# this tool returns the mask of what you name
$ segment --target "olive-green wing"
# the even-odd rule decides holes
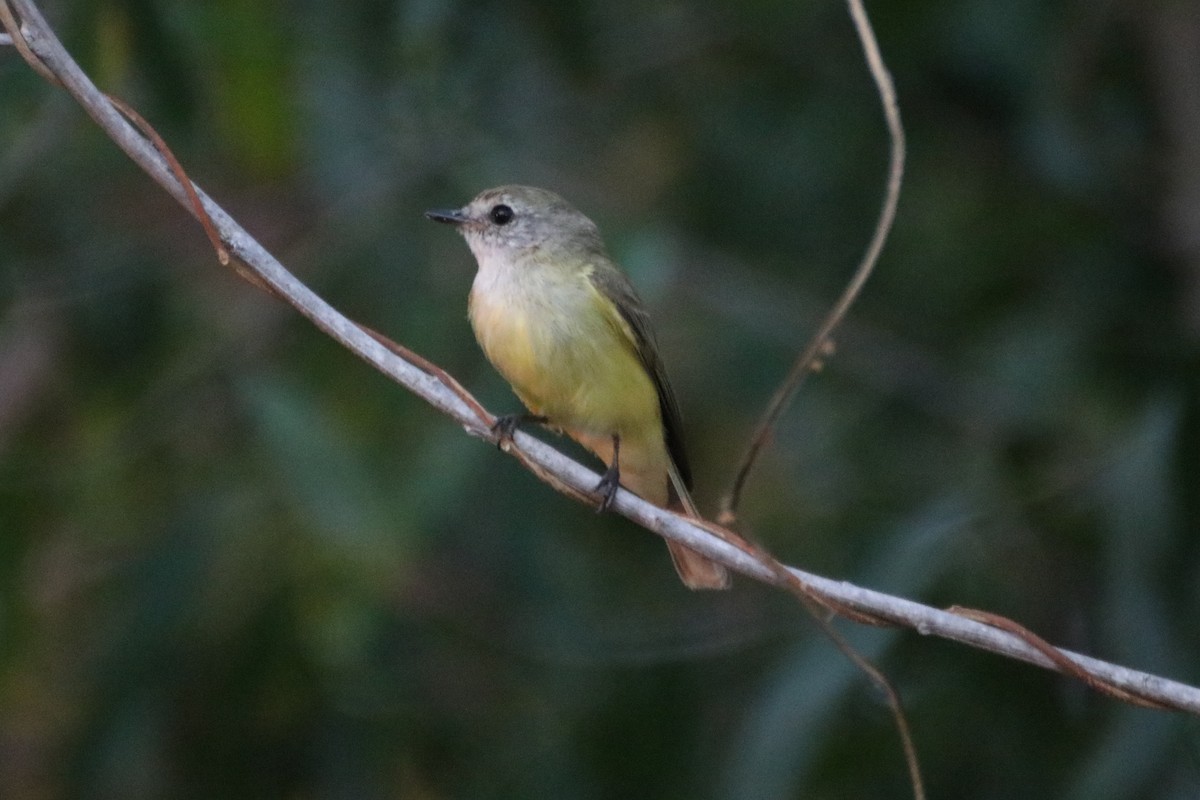
[[[692,476],[683,442],[680,412],[659,353],[648,315],[628,278],[614,265],[610,263],[592,268],[589,277],[594,286],[616,306],[633,336],[632,344],[656,388],[664,430],[664,438],[670,455],[687,489],[692,488]]]

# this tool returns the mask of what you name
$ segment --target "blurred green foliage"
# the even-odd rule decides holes
[[[907,783],[896,736],[882,701],[787,598],[742,580],[725,596],[693,596],[678,584],[660,542],[630,524],[567,501],[361,364],[292,313],[219,269],[198,228],[67,101],[6,49],[0,51],[0,796],[7,798],[601,798],[905,797]],[[934,604],[963,603],[1015,617],[1059,644],[1196,684],[1200,678],[1200,431],[1197,402],[1200,329],[1200,18],[1193,3],[957,1],[870,3],[899,92],[911,151],[896,231],[826,370],[807,384],[755,476],[743,510],[746,527],[789,562]],[[464,316],[473,263],[458,237],[421,220],[422,209],[455,204],[498,182],[554,187],[596,219],[651,307],[684,414],[702,505],[714,507],[765,399],[855,266],[878,212],[888,148],[877,100],[840,2],[317,2],[100,0],[47,8],[64,41],[99,82],[152,120],[197,180],[301,277],[343,311],[443,364],[498,412],[517,404],[477,351]],[[844,627],[904,694],[932,798],[1193,798],[1200,795],[1200,726],[1191,718],[1124,707],[1046,672],[912,634]]]

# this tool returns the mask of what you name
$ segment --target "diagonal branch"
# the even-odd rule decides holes
[[[853,612],[869,620],[911,628],[924,635],[933,635],[1046,668],[1062,671],[1062,665],[1021,636],[969,618],[904,599],[764,561],[763,555],[730,532],[727,538],[712,532],[711,523],[692,521],[644,501],[626,490],[619,490],[612,509],[655,533],[682,544],[751,578],[783,589],[796,580],[826,600],[831,608]],[[419,359],[409,360],[340,313],[302,284],[197,186],[195,192],[230,254],[309,320],[356,355],[463,426],[469,434],[495,442],[488,417],[481,418],[481,408],[437,368]],[[195,214],[187,193],[157,149],[115,109],[66,52],[30,0],[9,0],[20,16],[26,44],[38,63],[54,76],[124,151],[187,210]],[[1200,688],[1059,649],[1057,653],[1091,676],[1131,694],[1166,706],[1200,715]],[[529,435],[516,431],[513,436],[516,457],[561,491],[577,496],[590,496],[597,480],[596,473]],[[21,35],[10,26],[9,35]]]

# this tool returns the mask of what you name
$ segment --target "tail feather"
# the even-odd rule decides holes
[[[620,452],[620,468],[621,484],[650,502],[661,505],[696,519],[703,519],[690,496],[686,483],[657,432],[648,442],[631,437],[622,440]],[[725,567],[680,544],[668,540],[673,563],[683,583],[691,589],[726,589],[730,584],[730,579]],[[568,428],[564,432],[594,453],[606,464],[611,464],[614,456],[612,435],[598,435]],[[662,481],[664,465],[669,476],[669,481]]]
[[[678,542],[668,540],[667,544],[676,570],[683,583],[689,588],[695,590],[722,590],[730,587],[730,577],[726,568]],[[684,511],[687,515],[697,519],[701,517],[673,461],[669,464],[670,486],[671,490],[669,506],[674,509]]]
[[[667,544],[676,570],[682,582],[691,590],[722,590],[730,587],[730,577],[725,567],[674,541],[668,541]]]

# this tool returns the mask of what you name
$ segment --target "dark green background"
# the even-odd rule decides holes
[[[652,534],[562,498],[217,265],[198,227],[66,99],[0,50],[0,790],[2,798],[892,798],[909,791],[895,731],[882,700],[785,597],[742,580],[721,597],[687,593]],[[936,605],[965,604],[1012,616],[1059,644],[1195,684],[1200,681],[1200,412],[1200,11],[1193,1],[882,0],[869,5],[901,99],[911,153],[895,232],[824,373],[809,382],[779,429],[743,504],[746,528],[790,563]],[[770,392],[852,271],[875,224],[888,150],[878,103],[844,6],[826,2],[284,2],[112,0],[53,4],[49,16],[87,71],[155,123],[197,180],[302,279],[341,310],[439,362],[498,412],[518,405],[478,352],[464,315],[474,264],[459,238],[420,217],[503,181],[550,186],[595,218],[650,306],[682,407],[702,505],[712,510]],[[903,692],[932,798],[1194,798],[1200,795],[1200,722],[1183,715],[1132,709],[1043,671],[911,633],[842,625]]]

